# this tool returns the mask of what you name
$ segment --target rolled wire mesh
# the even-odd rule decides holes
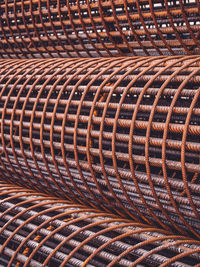
[[[167,230],[200,237],[199,213],[200,205],[199,195],[200,191],[200,152],[200,108],[199,104],[200,84],[200,56],[173,57],[162,57],[139,58],[61,59],[0,60],[0,122],[1,128],[0,151],[0,163],[1,175],[5,180],[63,198],[69,199],[126,217],[150,224],[156,224]]]
[[[120,218],[105,212],[99,211],[50,196],[2,182],[0,183],[0,264],[4,266],[38,266],[86,266],[90,267],[119,266],[146,266],[173,266],[182,267],[193,266],[200,261],[200,241],[196,241],[184,236],[178,236],[164,230],[160,230],[155,227],[151,227],[140,223]]]
[[[134,55],[132,56],[155,55],[199,54],[200,50],[200,5],[199,0],[161,1],[156,0],[113,0],[109,1],[97,0],[92,1],[88,0],[79,0],[75,1],[67,0],[35,0],[31,1],[25,0],[8,0],[0,2],[0,57],[64,57],[113,56]]]

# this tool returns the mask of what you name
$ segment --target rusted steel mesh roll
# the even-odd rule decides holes
[[[124,216],[151,224],[156,224],[168,230],[172,229],[182,234],[191,233],[199,238],[200,233],[199,211],[200,207],[200,166],[199,162],[200,158],[200,57],[195,56],[183,57],[177,57],[92,59],[64,59],[4,60],[0,61],[0,125],[1,129],[0,148],[0,162],[1,174],[4,180],[35,189],[45,193],[53,194],[59,197],[73,200]]]
[[[155,227],[151,227],[140,223],[116,217],[116,216],[77,204],[75,204],[19,187],[0,182],[0,256],[0,262],[1,266],[77,266],[99,267],[124,266],[176,266],[180,267],[193,266],[200,262],[200,241],[190,239],[184,236],[178,236],[164,230],[160,230]]]
[[[22,58],[29,57],[84,57],[93,56],[156,55],[200,54],[200,5],[199,0],[182,0],[178,1],[160,0],[113,0],[109,1],[97,0],[92,1],[88,0],[79,0],[75,1],[67,0],[34,0],[30,1],[26,0],[8,0],[0,2],[0,57],[18,57]]]

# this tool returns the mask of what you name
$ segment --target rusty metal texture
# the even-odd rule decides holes
[[[0,266],[25,266],[61,266],[101,267],[122,266],[162,266],[175,266],[180,267],[193,266],[200,261],[200,241],[181,236],[143,224],[125,219],[120,218],[108,213],[89,208],[79,204],[72,203],[26,189],[2,182],[0,182]]]
[[[0,60],[0,125],[1,129],[0,144],[0,165],[1,175],[4,180],[62,198],[74,201],[136,220],[180,233],[192,235],[199,238],[200,232],[199,212],[200,208],[200,138],[200,56],[183,56],[161,57],[136,58],[62,59]]]
[[[200,4],[199,0],[188,1],[188,0],[173,1],[165,0],[112,0],[108,1],[102,0],[64,0],[6,0],[0,2],[0,57],[16,57],[20,58],[41,57],[97,57],[134,55],[132,56],[156,55],[200,54]]]

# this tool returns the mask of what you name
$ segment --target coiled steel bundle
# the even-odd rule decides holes
[[[199,238],[200,232],[199,214],[200,204],[199,194],[200,190],[199,180],[200,176],[200,136],[200,57],[195,56],[177,57],[162,57],[152,58],[74,59],[0,60],[0,125],[1,129],[0,148],[0,162],[1,174],[4,180],[20,185],[33,188],[42,192],[84,203],[93,207],[117,213],[121,216],[152,224],[156,224],[169,231],[175,231],[184,234],[189,233]]]
[[[79,0],[75,1],[67,0],[35,0],[31,1],[25,0],[8,0],[0,2],[0,57],[64,57],[113,56],[134,55],[132,56],[155,55],[200,54],[200,4],[199,0],[188,0],[172,1],[166,0],[162,1],[158,0],[112,0],[108,1],[98,0]]]
[[[200,241],[196,241],[184,236],[178,236],[168,232],[136,222],[119,218],[113,215],[52,197],[19,187],[0,182],[0,264],[4,266],[74,266],[102,267],[121,266],[175,266],[180,267],[193,266],[200,261]]]

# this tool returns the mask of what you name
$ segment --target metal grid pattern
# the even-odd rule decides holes
[[[140,55],[159,55],[196,54],[200,54],[200,4],[199,0],[183,0],[177,1],[159,0],[112,0],[108,1],[100,0],[72,0],[34,0],[30,1],[26,0],[8,0],[0,2],[0,57],[17,57],[21,58],[30,57],[82,57]]]
[[[23,188],[0,182],[0,262],[1,266],[31,266],[35,267],[46,266],[80,266],[97,267],[139,266],[143,267],[154,266],[174,266],[181,267],[193,266],[200,261],[200,241],[196,241],[183,236],[178,236],[164,230],[162,230],[139,223],[119,218],[113,215],[76,204],[38,193]]]
[[[173,230],[183,234],[189,233],[199,238],[200,232],[199,215],[200,203],[199,199],[200,187],[199,181],[200,175],[200,145],[199,141],[200,127],[200,109],[199,104],[200,86],[200,57],[195,56],[185,57],[177,57],[93,59],[0,60],[0,118],[1,128],[0,151],[1,174],[5,180],[64,198],[84,203],[93,207],[117,213],[123,217],[127,217],[151,224],[156,224],[169,231]]]

